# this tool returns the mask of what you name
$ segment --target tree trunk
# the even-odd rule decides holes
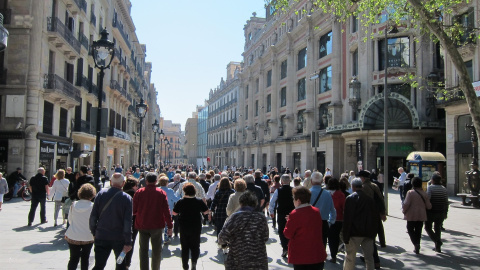
[[[470,78],[462,57],[459,52],[454,42],[444,31],[440,22],[432,17],[430,12],[427,11],[423,5],[422,0],[407,0],[413,6],[423,22],[435,36],[439,39],[441,44],[450,56],[453,64],[457,71],[460,77],[459,85],[464,94],[475,129],[478,135],[480,132],[480,104],[474,89]]]

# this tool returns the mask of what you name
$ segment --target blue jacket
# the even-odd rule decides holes
[[[313,206],[318,208],[322,217],[322,220],[326,220],[330,224],[334,224],[336,219],[336,211],[334,207],[333,200],[329,191],[325,190],[322,193],[315,205],[313,204],[318,196],[322,189],[323,188],[319,185],[313,185],[311,189],[310,188],[311,194],[311,199],[310,204]]]
[[[181,198],[178,198],[173,190],[174,189],[169,188],[165,186],[161,186],[160,188],[166,193],[169,207],[170,211],[171,214],[174,206],[174,204]]]

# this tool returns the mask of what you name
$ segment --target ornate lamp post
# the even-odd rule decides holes
[[[161,162],[162,156],[162,148],[164,140],[164,135],[165,135],[163,131],[164,130],[160,130],[159,136],[160,138],[160,148],[161,146],[160,151],[160,169],[162,169],[162,160]]]
[[[105,27],[100,34],[101,36],[100,40],[94,41],[92,45],[92,53],[95,65],[96,68],[100,69],[99,78],[100,82],[97,97],[98,101],[97,112],[96,135],[96,147],[95,151],[94,172],[94,176],[96,183],[100,183],[100,138],[101,134],[102,114],[103,88],[104,70],[110,68],[111,63],[113,59],[115,51],[114,50],[114,43],[107,39],[109,34]]]
[[[480,171],[477,169],[479,168],[478,163],[478,140],[477,133],[476,133],[474,125],[472,124],[468,125],[467,123],[466,128],[470,129],[471,133],[471,137],[473,154],[473,159],[471,165],[470,163],[471,170],[466,172],[467,177],[467,181],[471,191],[471,195],[476,196],[480,195],[479,194],[480,188]],[[473,206],[478,207],[478,204]]]
[[[141,98],[140,103],[136,105],[136,110],[137,116],[140,120],[140,138],[139,149],[138,166],[141,166],[142,162],[141,163],[142,149],[142,129],[143,119],[146,115],[147,111],[147,104],[145,104],[143,98]]]
[[[353,110],[353,116],[354,120],[357,120],[357,111],[359,106],[361,102],[360,91],[361,87],[361,83],[358,81],[356,76],[353,76],[349,84],[349,103]]]
[[[165,159],[164,164],[167,165],[167,150],[169,149],[167,149],[170,144],[168,139],[169,138],[165,137],[164,142],[165,146],[165,150],[164,155]]]
[[[155,169],[156,167],[156,135],[158,132],[159,128],[159,124],[156,118],[155,121],[152,125],[152,129],[154,134],[154,143],[152,159],[152,163]]]

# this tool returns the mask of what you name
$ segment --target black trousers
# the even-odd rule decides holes
[[[340,232],[342,228],[343,224],[343,221],[337,221],[329,228],[328,237],[328,243],[330,251],[331,257],[335,259],[338,252],[338,250],[340,239]]]
[[[70,270],[76,270],[79,262],[81,259],[81,270],[88,270],[89,268],[89,258],[93,244],[93,243],[82,245],[78,245],[70,244],[69,242],[70,257],[67,269]]]
[[[179,225],[178,215],[174,215],[173,218],[174,227],[173,230],[175,236],[177,236],[179,232],[180,224]]]
[[[427,213],[427,220],[425,223],[425,230],[431,239],[434,243],[441,243],[441,227],[443,223],[444,219],[444,214],[442,213]],[[432,228],[433,225],[433,230]]]
[[[329,228],[328,222],[327,220],[323,220],[322,225],[322,238],[325,249],[326,249],[326,245],[328,236]]]
[[[38,206],[39,203],[40,205],[40,216],[41,222],[45,222],[46,220],[46,209],[45,211],[46,205],[46,197],[40,197],[32,196],[31,202],[31,206],[30,211],[28,217],[28,222],[30,223],[34,221],[35,215],[36,210]]]
[[[284,250],[288,250],[288,247],[289,239],[288,239],[284,236],[283,231],[286,225],[286,219],[284,214],[279,213],[277,219],[278,229],[278,233],[280,240],[281,245],[283,249]]]
[[[182,264],[184,269],[188,269],[188,264],[190,253],[191,251],[191,257],[192,263],[196,263],[199,257],[200,253],[200,237],[201,231],[187,230],[181,230],[180,233],[181,252],[182,260]]]
[[[132,256],[134,252],[134,247],[136,239],[138,232],[139,231],[135,229],[133,225],[132,228],[132,249],[126,254],[125,261],[126,266],[130,267],[131,263]]]
[[[324,269],[324,262],[316,264],[294,264],[294,270],[320,270]]]
[[[415,245],[420,244],[423,226],[423,221],[407,221],[407,230],[412,243],[413,244]]]

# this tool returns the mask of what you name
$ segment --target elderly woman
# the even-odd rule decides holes
[[[177,202],[174,207],[172,212],[174,216],[179,215],[181,252],[183,269],[188,270],[189,266],[188,263],[191,250],[192,269],[196,269],[196,265],[200,254],[200,237],[202,226],[201,213],[206,214],[209,212],[208,208],[202,199],[195,197],[196,190],[194,185],[191,183],[186,183],[183,187],[183,191],[184,197]]]
[[[128,175],[124,185],[123,187],[123,191],[132,197],[132,201],[135,193],[138,189],[139,182],[137,178],[136,178],[132,175]],[[126,254],[125,261],[125,265],[129,268],[131,264],[131,260],[134,250],[134,246],[136,238],[138,234],[138,230],[134,227],[135,221],[135,215],[132,215],[132,249]]]
[[[268,261],[266,249],[266,242],[269,238],[269,233],[266,216],[260,212],[254,210],[258,202],[256,195],[251,192],[246,192],[240,196],[239,200],[241,207],[239,210],[231,215],[224,225],[222,230],[218,236],[218,243],[221,245],[228,245],[230,249],[229,254],[225,262],[225,269],[268,269]]]
[[[215,194],[210,210],[215,213],[214,218],[215,228],[216,226],[217,237],[223,226],[227,217],[226,209],[229,198],[231,194],[235,192],[232,188],[228,177],[223,177],[218,185],[218,189]]]
[[[294,265],[294,269],[323,269],[325,260],[327,255],[323,244],[322,233],[322,220],[319,209],[310,205],[311,191],[304,187],[297,187],[293,189],[293,195],[295,208],[288,217],[287,223],[283,232],[284,236],[289,239],[288,248],[288,262]]]
[[[240,196],[245,193],[246,188],[246,184],[244,180],[242,179],[236,179],[234,183],[234,188],[236,192],[235,193],[230,195],[227,205],[226,212],[227,216],[230,216],[239,209],[240,209],[240,205],[239,200]]]
[[[404,215],[404,219],[407,220],[407,230],[410,237],[411,241],[414,246],[414,253],[419,254],[420,248],[420,244],[422,233],[422,229],[425,221],[427,221],[427,209],[431,209],[432,207],[430,200],[426,192],[422,188],[422,182],[421,178],[417,177],[413,177],[412,182],[413,189],[410,190],[406,193],[406,197],[403,205],[402,206]]]
[[[178,198],[173,190],[173,189],[167,187],[169,180],[167,176],[163,175],[164,176],[159,176],[159,185],[162,190],[166,193],[169,207],[170,211],[170,214],[173,216],[172,212],[175,204],[180,198]],[[176,236],[178,233],[178,219],[174,217],[174,230]],[[168,237],[167,230],[165,230],[164,237],[164,243],[168,243],[170,241],[170,237]]]
[[[330,226],[328,233],[328,241],[331,257],[330,263],[336,263],[336,258],[338,251],[340,240],[340,234],[343,224],[343,215],[345,203],[346,198],[344,193],[340,189],[340,184],[339,180],[335,178],[331,178],[328,183],[327,187],[332,196],[333,203],[337,214],[335,223]]]
[[[58,216],[60,209],[64,204],[68,196],[68,189],[70,184],[69,180],[65,179],[65,171],[60,168],[54,176],[56,180],[54,182],[51,188],[49,198],[55,201],[54,216],[54,226],[57,226],[57,222]],[[65,224],[65,210],[62,213],[63,220],[63,224]]]

